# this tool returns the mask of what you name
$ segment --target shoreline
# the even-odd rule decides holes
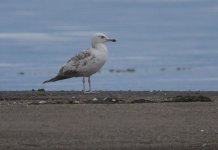
[[[34,104],[91,104],[121,104],[144,103],[154,103],[177,102],[210,102],[218,100],[218,91],[151,91],[153,92],[147,91],[99,91],[92,93],[83,93],[79,91],[0,91],[0,105],[9,102],[14,102]]]
[[[147,149],[156,150],[161,149],[165,150],[170,149],[180,149],[203,150],[218,149],[218,118],[218,92],[214,91],[201,92],[197,91],[187,91],[183,92],[179,91],[155,91],[151,92],[121,91],[103,91],[99,93],[82,94],[81,92],[63,91],[51,91],[47,92],[29,91],[0,91],[0,149],[22,149],[27,150],[31,149],[44,150],[62,149],[95,150],[141,150]]]

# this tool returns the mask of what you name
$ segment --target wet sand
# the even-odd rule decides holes
[[[58,149],[106,150],[141,150],[148,149],[157,150],[162,149],[166,150],[171,149],[203,149],[218,149],[218,92],[168,92],[160,91],[146,92],[118,91],[83,94],[80,92],[64,92],[59,91],[53,92],[23,91],[0,91],[0,149],[36,149],[49,150]]]

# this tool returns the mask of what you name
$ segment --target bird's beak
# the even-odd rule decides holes
[[[107,37],[107,41],[116,42],[116,39],[108,38]]]

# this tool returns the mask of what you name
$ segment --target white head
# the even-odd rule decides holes
[[[117,42],[115,41],[117,40],[110,38],[104,34],[102,33],[95,33],[92,38],[92,47],[95,48],[97,44],[99,44],[104,43],[109,41],[113,42]]]

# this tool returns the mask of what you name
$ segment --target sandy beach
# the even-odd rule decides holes
[[[58,149],[107,150],[139,150],[150,149],[154,150],[161,149],[165,150],[172,149],[213,150],[218,149],[218,92],[203,92],[197,91],[193,92],[189,91],[180,92],[160,91],[145,92],[123,91],[99,91],[98,93],[82,94],[81,92],[71,91],[0,91],[0,149],[37,149],[49,150]]]

